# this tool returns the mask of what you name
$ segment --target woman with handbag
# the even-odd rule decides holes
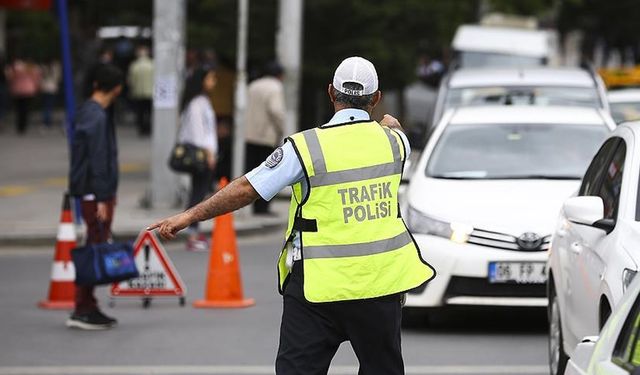
[[[196,69],[189,77],[186,83],[181,105],[180,128],[178,135],[178,144],[184,145],[188,147],[194,146],[204,153],[206,161],[204,168],[195,168],[189,172],[191,179],[191,189],[187,208],[194,206],[204,199],[213,189],[214,172],[217,160],[218,145],[215,113],[211,104],[209,97],[217,82],[214,66],[205,65]],[[189,229],[186,249],[190,251],[208,251],[208,243],[204,234],[199,232],[198,223],[193,223]]]

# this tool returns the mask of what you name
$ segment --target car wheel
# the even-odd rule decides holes
[[[564,374],[565,367],[569,358],[564,351],[560,309],[557,296],[552,292],[550,297],[549,314],[549,357],[550,371],[551,375],[560,375]]]

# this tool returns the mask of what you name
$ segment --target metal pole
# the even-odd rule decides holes
[[[68,13],[67,0],[56,0],[55,4],[60,28],[61,53],[65,107],[65,126],[68,143],[69,155],[71,155],[72,149],[72,144],[74,136],[74,130],[75,111],[76,107],[74,91],[72,71],[71,51],[68,22]],[[81,222],[81,215],[80,198],[74,199],[74,215],[76,224]]]
[[[285,135],[289,135],[295,133],[298,128],[298,111],[300,79],[300,71],[302,50],[303,10],[303,0],[280,0],[279,7],[279,26],[276,38],[276,47],[278,59],[284,68],[284,89],[286,108],[285,131]]]
[[[239,0],[238,17],[238,32],[237,56],[236,67],[237,73],[235,93],[234,120],[235,127],[234,134],[233,158],[232,173],[234,178],[238,178],[244,174],[245,149],[244,126],[244,114],[246,106],[247,86],[246,64],[247,56],[248,13],[249,5],[248,0]]]
[[[72,72],[71,51],[69,35],[67,11],[67,0],[56,0],[56,7],[59,20],[61,47],[62,49],[61,54],[64,92],[66,116],[65,115],[68,144],[70,148],[71,146],[74,134],[74,127],[73,122],[75,118],[75,102],[73,82]]]
[[[150,205],[154,207],[170,207],[177,204],[179,177],[168,169],[167,161],[175,140],[179,114],[178,99],[182,86],[184,66],[186,1],[182,0],[154,0],[153,40],[154,62],[154,86],[151,172]]]

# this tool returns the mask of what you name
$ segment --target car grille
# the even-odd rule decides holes
[[[512,235],[479,229],[474,229],[469,236],[468,243],[492,248],[517,251],[544,251],[548,250],[551,237],[550,235],[541,238],[540,244],[538,246],[531,248],[523,248],[518,242],[518,238]]]
[[[504,283],[490,283],[486,278],[460,277],[453,276],[450,280],[448,287],[445,294],[446,298],[458,296],[496,297],[546,297],[546,284],[526,284]]]

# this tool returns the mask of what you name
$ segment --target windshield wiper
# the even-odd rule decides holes
[[[529,175],[525,175],[507,176],[494,176],[486,177],[486,179],[516,179],[520,180],[525,179],[532,179],[555,180],[579,180],[583,177],[572,175],[550,175],[534,174]]]
[[[460,180],[523,180],[527,179],[556,180],[579,180],[583,177],[576,176],[564,175],[529,175],[507,176],[466,176],[444,175],[431,175],[427,177],[439,179]]]
[[[473,180],[484,179],[487,177],[467,176],[446,175],[430,175],[427,177],[438,179],[460,180]]]

